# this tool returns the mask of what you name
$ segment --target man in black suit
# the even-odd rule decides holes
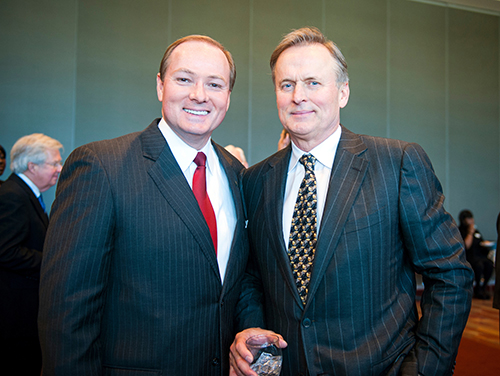
[[[2,370],[15,370],[15,374],[40,376],[41,367],[41,355],[37,332],[38,288],[43,245],[48,224],[48,218],[40,194],[56,184],[62,166],[60,152],[62,146],[58,141],[43,134],[33,134],[20,138],[14,145],[11,152],[11,168],[13,172],[0,188],[0,366]]]
[[[188,36],[173,43],[165,52],[157,79],[157,95],[162,104],[162,118],[154,120],[145,130],[114,139],[87,144],[76,149],[67,159],[58,186],[45,247],[41,278],[39,323],[45,375],[224,375],[229,371],[229,347],[235,334],[233,319],[248,254],[248,247],[239,177],[243,166],[224,148],[211,141],[211,133],[222,121],[228,108],[235,77],[234,61],[221,44],[206,36]]]
[[[248,276],[245,280],[240,312],[241,324],[246,330],[238,334],[232,348],[232,375],[254,375],[247,363],[253,359],[244,342],[248,337],[263,331],[252,327],[266,328],[282,335],[289,345],[283,352],[283,375],[451,375],[460,339],[470,310],[473,273],[466,261],[461,237],[452,218],[443,208],[444,199],[440,184],[425,153],[419,145],[400,141],[355,134],[339,124],[340,109],[347,105],[350,92],[345,60],[339,49],[315,28],[304,28],[289,33],[272,53],[271,64],[280,121],[289,133],[292,144],[246,171],[243,179],[244,195],[247,206],[250,249]],[[425,288],[421,299],[422,317],[417,316],[415,272],[422,274]]]

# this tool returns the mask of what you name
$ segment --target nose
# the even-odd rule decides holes
[[[295,104],[299,104],[304,101],[305,101],[307,97],[303,86],[300,84],[296,84],[293,91],[293,97],[292,99]]]
[[[208,99],[204,84],[201,82],[197,82],[193,87],[193,88],[190,93],[189,97],[190,99],[199,103],[206,102]]]

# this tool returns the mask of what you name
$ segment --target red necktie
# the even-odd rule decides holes
[[[197,166],[193,178],[192,190],[198,202],[200,208],[209,227],[216,254],[217,252],[217,227],[215,214],[206,189],[206,155],[199,151],[194,160],[194,162]]]

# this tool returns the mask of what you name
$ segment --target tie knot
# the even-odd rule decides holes
[[[204,167],[206,163],[206,155],[202,152],[198,152],[194,160],[194,162],[197,166],[201,166]]]
[[[305,168],[310,170],[314,170],[314,164],[315,166],[316,159],[313,155],[309,154],[304,154],[299,160],[299,161]]]

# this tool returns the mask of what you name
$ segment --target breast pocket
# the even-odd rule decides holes
[[[344,230],[346,235],[354,232],[358,232],[366,229],[380,227],[382,226],[382,222],[388,218],[387,207],[377,208],[373,208],[369,213],[364,209],[358,209],[354,207],[346,223]]]

